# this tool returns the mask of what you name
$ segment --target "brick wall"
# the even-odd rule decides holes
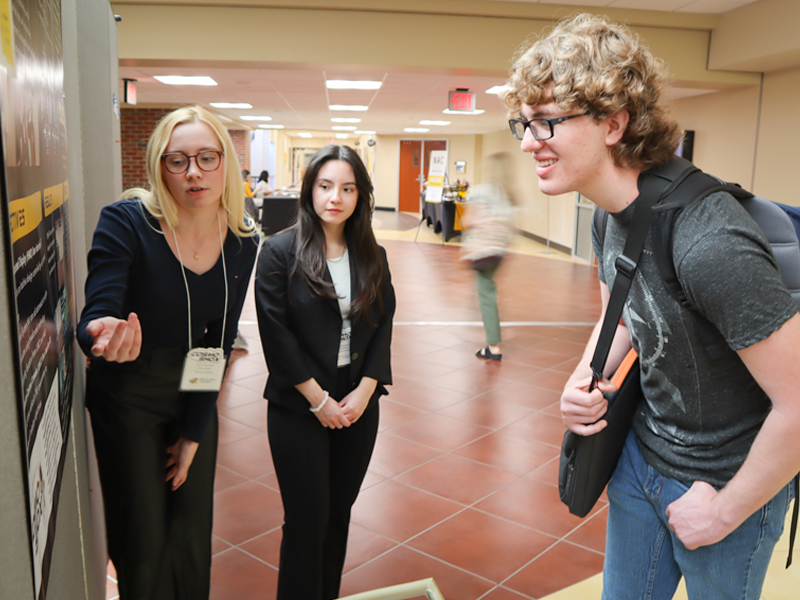
[[[121,108],[121,143],[122,165],[122,179],[123,189],[134,187],[147,187],[146,166],[145,155],[147,143],[152,132],[159,120],[172,109],[166,108]],[[250,158],[250,132],[245,130],[229,130],[237,153],[237,159],[242,168],[249,168]]]
[[[147,187],[145,153],[148,140],[156,124],[171,109],[159,108],[121,108],[121,144],[122,166],[122,179],[123,189],[134,187]]]
[[[237,157],[240,165],[240,170],[245,169],[250,169],[250,143],[251,135],[249,130],[229,130],[235,148],[237,153]]]

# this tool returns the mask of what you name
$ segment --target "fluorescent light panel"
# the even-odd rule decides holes
[[[349,137],[348,134],[344,133],[338,133],[334,136],[338,139],[346,139]]]
[[[331,121],[335,123],[357,123],[361,122],[361,118],[347,117],[333,117],[335,118],[331,118]]]
[[[312,138],[313,136],[311,133],[307,132],[301,132],[297,134],[299,137],[306,138]]]
[[[253,108],[252,104],[242,102],[242,103],[216,102],[211,102],[210,106],[221,109],[251,109]]]
[[[240,118],[247,121],[271,121],[272,117],[264,115],[259,116],[251,115],[241,115]]]
[[[420,128],[408,127],[404,129],[404,132],[413,133],[425,133],[430,131],[429,129],[425,128]]]
[[[258,126],[259,128],[268,129],[283,129],[285,125],[275,124],[259,124]]]
[[[354,131],[358,128],[354,126],[332,126],[332,130],[337,131]]]
[[[375,135],[377,131],[371,130],[357,130],[353,132],[353,133],[357,135]]]
[[[214,86],[218,85],[217,82],[210,77],[204,76],[184,76],[170,75],[168,76],[154,76],[154,79],[162,83],[170,85],[187,85],[210,86]]]
[[[354,90],[378,90],[382,85],[382,81],[356,80],[327,80],[326,85],[327,89]]]
[[[367,111],[369,107],[364,105],[329,105],[329,110],[334,111],[347,111],[360,112]]]
[[[496,85],[486,90],[485,93],[490,94],[501,95],[510,90],[510,87],[506,85]]]
[[[446,109],[442,111],[444,114],[455,115],[476,115],[483,114],[486,110],[478,109],[471,111],[457,111]]]

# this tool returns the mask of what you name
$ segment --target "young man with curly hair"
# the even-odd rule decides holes
[[[719,330],[727,343],[722,358],[709,358],[688,310],[671,297],[664,286],[653,254],[670,250],[655,247],[648,237],[613,345],[605,374],[611,373],[632,346],[639,354],[644,397],[607,492],[609,503],[603,599],[670,599],[683,576],[691,599],[758,599],[775,544],[782,533],[786,511],[795,493],[792,479],[800,467],[800,315],[782,280],[767,241],[736,199],[724,192],[687,206],[674,232],[673,255],[677,276],[691,303]],[[637,182],[640,172],[665,164],[678,146],[680,133],[666,112],[664,67],[629,29],[601,17],[581,15],[562,22],[525,50],[513,65],[506,99],[513,132],[534,160],[541,192],[552,195],[578,191],[610,213],[602,238],[593,230],[601,283],[602,313],[580,363],[568,381],[560,403],[566,427],[579,434],[590,435],[604,429],[607,403],[600,392],[614,390],[606,379],[590,392],[591,360],[616,273],[615,260],[622,251],[638,194]]]

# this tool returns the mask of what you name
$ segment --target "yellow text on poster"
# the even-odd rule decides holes
[[[10,4],[10,0],[0,0],[0,46],[7,65],[9,67],[14,67],[14,62],[13,33],[12,16]]]
[[[37,192],[29,196],[9,202],[9,210],[11,229],[11,236],[12,244],[21,238],[35,230],[42,221],[42,196],[41,192]]]
[[[44,189],[44,215],[48,216],[62,205],[64,201],[64,195],[63,184],[59,184]]]

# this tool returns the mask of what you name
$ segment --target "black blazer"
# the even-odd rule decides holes
[[[256,305],[260,335],[269,373],[264,397],[273,403],[308,412],[309,402],[294,386],[313,377],[324,390],[333,391],[336,383],[338,353],[343,319],[337,301],[320,297],[310,289],[298,272],[290,280],[289,273],[296,258],[296,230],[290,229],[276,235],[264,242],[258,260],[255,283]],[[355,388],[363,377],[371,377],[379,382],[370,404],[387,392],[384,386],[392,383],[390,353],[392,322],[396,303],[385,251],[381,246],[385,274],[380,290],[384,313],[374,304],[369,309],[369,318],[373,326],[369,326],[360,319],[352,322],[350,346],[350,383]],[[351,298],[355,295],[356,276],[351,259]]]

